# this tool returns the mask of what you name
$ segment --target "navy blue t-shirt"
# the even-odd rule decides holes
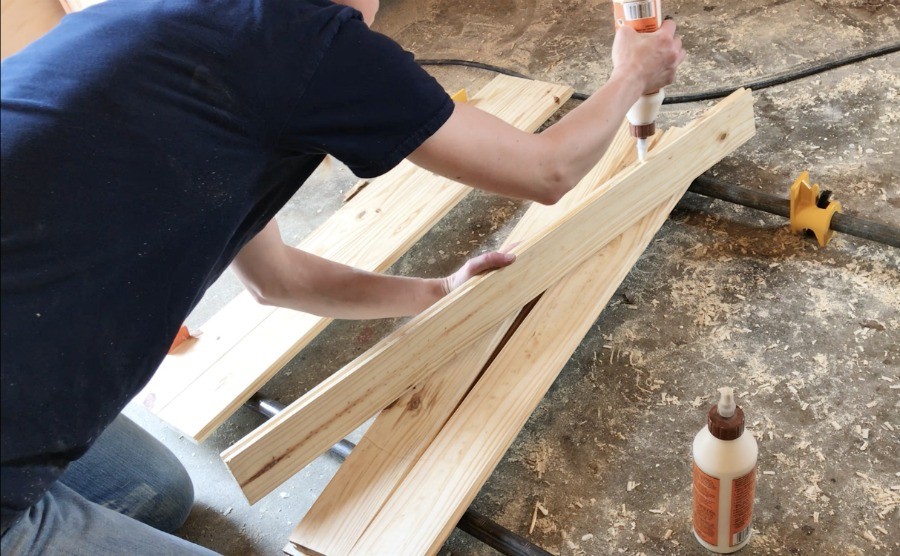
[[[360,177],[376,176],[392,168],[438,129],[454,110],[444,90],[393,41],[368,29],[357,11],[322,0],[112,0],[64,18],[56,29],[2,64],[2,399],[2,511],[4,529],[17,514],[36,503],[69,462],[80,457],[157,369],[180,325],[208,287],[230,263],[240,248],[274,216],[328,153],[343,161]]]

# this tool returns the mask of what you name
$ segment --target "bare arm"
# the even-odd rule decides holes
[[[626,27],[619,31],[613,48],[614,70],[608,82],[583,103],[541,134],[532,134],[521,131],[478,109],[464,104],[457,105],[449,120],[408,158],[417,165],[469,185],[508,196],[524,198],[547,204],[554,203],[573,187],[601,158],[631,105],[645,92],[657,90],[674,81],[675,69],[685,55],[680,41],[675,35],[674,21],[666,21],[657,33],[641,35]]]
[[[510,264],[515,256],[497,252],[486,253],[469,261],[453,275],[443,278],[428,279],[393,276],[364,271],[331,261],[289,246],[283,242],[276,222],[273,220],[239,252],[231,266],[247,289],[260,303],[279,306],[328,317],[347,319],[364,319],[409,316],[420,312],[474,275]]]

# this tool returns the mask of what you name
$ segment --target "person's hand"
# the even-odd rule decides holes
[[[652,33],[638,33],[628,26],[623,26],[617,31],[612,50],[613,74],[629,75],[643,83],[644,93],[652,93],[674,82],[677,67],[685,57],[681,39],[675,35],[676,27],[674,20],[665,20],[657,31]]]
[[[441,279],[440,280],[443,293],[444,296],[460,286],[471,278],[484,272],[497,269],[502,268],[511,264],[515,261],[515,255],[504,251],[492,251],[480,255],[468,260],[461,268],[451,275]]]

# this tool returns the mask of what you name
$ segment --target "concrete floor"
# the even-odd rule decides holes
[[[825,250],[809,238],[789,235],[783,219],[688,194],[626,279],[473,504],[476,509],[556,554],[703,554],[690,534],[690,444],[719,385],[734,385],[761,448],[753,538],[743,554],[900,554],[900,397],[900,251],[840,234]],[[757,137],[714,169],[721,179],[785,196],[794,178],[805,169],[843,204],[848,213],[900,226],[900,55],[894,54],[756,93]],[[611,19],[609,1],[386,0],[375,27],[423,58],[467,58],[497,64],[588,92],[602,85],[610,69]],[[900,40],[900,5],[889,0],[665,1],[665,11],[675,16],[689,56],[670,94],[700,91],[746,81]],[[135,405],[127,412],[169,445],[184,460],[197,486],[197,505],[181,535],[225,554],[275,554],[339,465],[325,455],[256,506],[248,507],[217,454],[261,423],[263,418],[243,408],[203,445],[193,445]],[[469,255],[500,245],[525,204],[474,192],[390,270],[399,274],[437,276],[451,272]],[[262,390],[267,396],[289,403],[396,327],[397,321],[334,323]],[[278,218],[288,242],[296,243],[332,213],[356,178],[340,166],[309,180]],[[229,273],[214,286],[188,322],[197,327],[241,290]],[[477,69],[428,68],[449,91],[464,86],[475,92],[493,76]],[[444,547],[447,554],[492,554],[491,550],[456,531]],[[681,125],[707,105],[666,106],[659,124]],[[550,511],[529,529],[537,502]]]

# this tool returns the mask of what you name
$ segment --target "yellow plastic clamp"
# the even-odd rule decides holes
[[[835,212],[842,212],[841,205],[838,201],[831,201],[824,207],[819,207],[820,188],[818,184],[810,186],[809,173],[804,170],[790,188],[790,228],[793,233],[799,233],[810,229],[815,235],[820,246],[825,247],[833,236],[833,232],[830,228],[832,218]]]

